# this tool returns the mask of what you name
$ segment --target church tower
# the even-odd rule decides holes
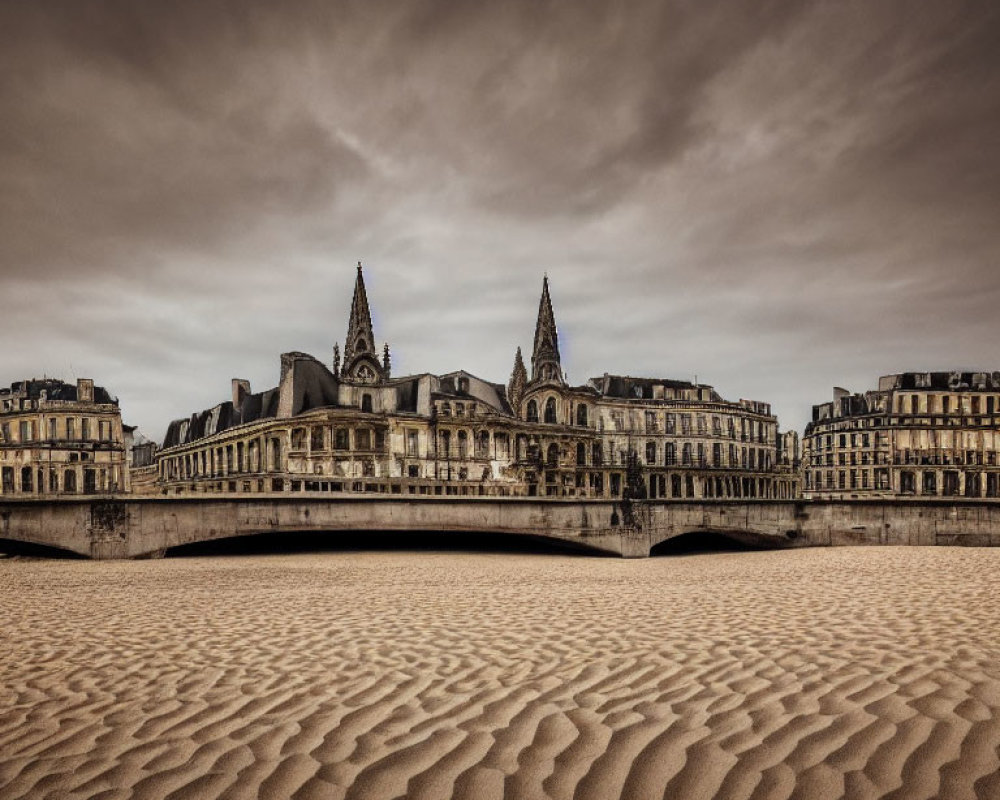
[[[558,336],[549,292],[547,274],[543,279],[543,286],[535,332],[533,352],[531,360],[532,368],[531,383],[544,382],[554,382],[565,386],[562,372],[558,344]]]
[[[370,384],[385,381],[387,369],[380,363],[375,344],[370,311],[362,273],[362,264],[358,262],[357,273],[346,341],[345,343],[341,376],[346,381]]]

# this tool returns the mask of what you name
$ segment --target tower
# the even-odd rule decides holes
[[[367,296],[362,273],[362,264],[358,262],[356,279],[343,358],[343,366],[340,374],[346,382],[375,383],[383,381],[386,376],[386,371],[380,363],[376,348]]]
[[[553,382],[564,385],[558,345],[558,335],[553,313],[546,274],[543,280],[543,286],[535,332],[533,352],[531,362],[532,366],[531,383],[542,382]]]
[[[527,373],[524,365],[520,346],[516,352],[513,370],[507,389],[508,399],[513,410],[517,413],[526,388],[527,380]]]

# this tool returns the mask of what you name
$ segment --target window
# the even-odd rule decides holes
[[[85,441],[90,440],[90,418],[81,418],[81,439]]]
[[[588,422],[588,407],[582,404],[577,406],[577,425],[582,426],[587,426]]]
[[[465,403],[455,403],[455,416],[460,417],[465,417]]]
[[[712,416],[712,432],[714,436],[721,436],[721,419],[717,416]]]
[[[334,449],[339,450],[345,450],[349,449],[349,431],[345,428],[339,428],[335,430],[334,441]]]
[[[419,434],[417,430],[411,429],[406,430],[406,455],[410,457],[418,457],[418,450]]]
[[[10,442],[10,427],[9,423],[5,422],[0,425],[0,438],[5,442]]]
[[[57,420],[53,418],[49,420],[49,433],[48,437],[51,441],[57,439]]]
[[[324,428],[316,426],[311,429],[310,449],[315,451],[324,449]]]
[[[592,447],[592,463],[595,465],[601,465],[603,462],[603,456],[602,445],[599,443],[594,443]]]
[[[692,449],[690,443],[684,443],[682,451],[682,463],[685,465],[690,465],[692,460]]]
[[[538,405],[535,399],[532,399],[528,401],[526,409],[526,418],[528,422],[538,422],[539,418],[538,413]]]
[[[645,411],[645,429],[647,433],[654,433],[658,432],[658,424],[656,412],[650,411]]]
[[[665,444],[665,457],[664,459],[665,465],[670,466],[676,464],[676,446],[672,441]]]
[[[468,456],[468,436],[465,430],[460,430],[457,437],[458,441],[458,459],[466,459]]]
[[[76,435],[75,428],[75,420],[72,418],[66,418],[66,439],[74,439]]]
[[[657,449],[655,441],[649,441],[646,445],[646,463],[649,465],[656,465]]]
[[[357,429],[355,432],[355,441],[356,449],[361,450],[371,450],[371,433],[369,429]]]
[[[576,451],[576,459],[577,465],[584,465],[586,462],[586,449],[585,444],[581,442],[577,444]]]
[[[712,466],[722,466],[722,446],[718,443],[714,443],[712,453]]]
[[[373,408],[372,397],[370,393],[363,393],[361,400],[361,411],[365,413],[372,413]]]
[[[676,418],[674,414],[667,414],[665,420],[666,424],[665,427],[666,433],[670,434],[674,434],[676,430]]]
[[[546,400],[544,418],[545,423],[553,424],[556,423],[556,402],[554,397],[550,397]]]
[[[20,441],[25,442],[29,441],[33,439],[33,424],[29,421],[21,421],[19,427],[19,437]]]
[[[690,435],[692,428],[692,418],[691,414],[680,414],[681,430],[682,435]]]
[[[295,428],[291,434],[291,449],[296,450],[301,450],[305,449],[306,443],[306,430],[303,428]]]
[[[546,457],[546,465],[551,468],[557,467],[559,458],[558,460],[559,453],[558,446],[554,443],[548,446]]]

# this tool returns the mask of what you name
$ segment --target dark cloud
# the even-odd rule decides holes
[[[879,374],[911,368],[996,367],[1000,158],[1000,9],[988,2],[561,3],[549,2],[110,2],[42,0],[0,5],[0,290],[8,345],[0,362],[9,381],[32,374],[91,375],[121,396],[127,419],[159,437],[167,420],[223,399],[233,375],[273,386],[281,350],[301,349],[326,359],[334,340],[344,336],[355,260],[365,259],[378,336],[392,341],[397,372],[465,368],[501,382],[509,374],[514,348],[529,347],[542,272],[549,271],[569,376],[577,382],[609,370],[701,379],[731,397],[772,399],[786,427],[799,427],[833,384],[868,389]]]

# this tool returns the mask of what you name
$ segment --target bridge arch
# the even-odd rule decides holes
[[[162,554],[169,558],[220,555],[375,552],[438,552],[461,553],[528,553],[542,555],[617,556],[614,552],[593,547],[577,540],[511,531],[399,529],[391,530],[301,530],[264,531],[206,539],[167,548]]]

